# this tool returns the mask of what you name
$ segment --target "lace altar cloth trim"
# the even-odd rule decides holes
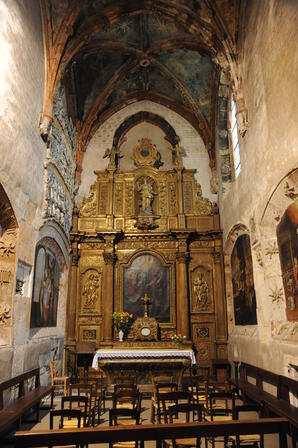
[[[192,365],[196,364],[196,361],[194,353],[192,350],[149,350],[145,351],[141,350],[98,350],[94,356],[92,364],[92,368],[98,369],[98,360],[103,359],[112,359],[110,360],[119,359],[133,359],[168,358],[190,358]]]

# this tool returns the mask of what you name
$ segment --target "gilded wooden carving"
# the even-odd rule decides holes
[[[192,278],[192,303],[194,312],[213,312],[213,303],[212,298],[213,294],[212,287],[212,275],[211,271],[206,269],[202,267],[198,267],[193,273]]]
[[[220,341],[225,340],[223,333],[225,316],[221,316],[221,323],[216,322],[215,307],[216,300],[223,300],[221,280],[220,233],[217,212],[209,200],[203,197],[201,188],[195,179],[195,170],[184,169],[182,163],[183,150],[177,146],[173,152],[174,170],[163,170],[157,148],[147,139],[142,139],[132,153],[136,168],[123,173],[116,162],[116,152],[109,153],[110,163],[105,172],[97,172],[97,181],[91,188],[90,197],[82,203],[77,228],[72,234],[79,239],[79,258],[76,290],[77,298],[76,335],[80,340],[96,342],[110,347],[119,344],[117,334],[113,334],[112,311],[124,310],[134,314],[135,320],[125,346],[169,347],[168,335],[180,332],[181,327],[195,343],[199,361],[207,365],[216,352],[217,331],[222,333]],[[144,318],[144,305],[141,299],[146,293],[150,299],[148,318]],[[190,305],[190,326],[183,312]],[[215,295],[213,283],[220,292]]]
[[[89,269],[82,274],[81,287],[81,313],[91,313],[95,311],[99,312],[100,303],[101,281],[101,275],[94,269]]]

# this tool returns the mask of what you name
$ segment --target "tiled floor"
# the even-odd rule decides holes
[[[35,425],[24,425],[22,429],[30,429],[28,428],[37,429],[49,429],[49,412],[43,411],[41,422]],[[150,400],[143,400],[142,423],[145,424],[150,424]],[[279,448],[278,437],[274,435],[272,436],[265,436],[265,448]],[[102,415],[100,425],[108,425],[108,412],[104,412],[106,413]],[[145,448],[155,448],[156,445],[155,442],[149,442],[149,441],[145,443]],[[99,447],[106,448],[109,446],[106,444],[93,444],[88,447]],[[60,407],[60,397],[55,397],[55,406],[56,408]],[[221,443],[217,443],[215,448],[220,448],[223,446]],[[107,405],[107,410],[111,404],[108,400]],[[205,446],[203,441],[201,447]],[[251,417],[254,418],[253,412]]]

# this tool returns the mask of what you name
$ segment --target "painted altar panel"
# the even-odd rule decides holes
[[[293,204],[289,206],[277,228],[277,236],[279,251],[283,282],[286,300],[286,314],[288,320],[298,320],[298,238],[297,234],[298,224],[298,199]]]
[[[169,267],[163,266],[159,258],[150,254],[144,254],[136,257],[129,267],[123,269],[123,310],[133,314],[134,318],[144,316],[144,305],[141,299],[146,293],[149,297],[151,303],[150,308],[150,316],[156,318],[159,323],[169,323],[171,319],[170,306],[170,271]]]
[[[253,275],[253,269],[249,235],[241,235],[237,240],[233,249],[231,257],[232,278],[234,305],[234,309],[235,325],[257,325],[256,300]]]

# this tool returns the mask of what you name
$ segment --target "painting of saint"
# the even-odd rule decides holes
[[[123,310],[133,314],[134,318],[144,316],[144,304],[142,299],[146,293],[150,299],[149,312],[149,317],[155,317],[158,322],[170,322],[170,276],[169,267],[163,266],[159,258],[149,254],[145,254],[139,256],[134,259],[130,267],[124,269],[123,288]]]
[[[60,274],[60,269],[54,253],[53,253],[47,248],[43,246],[38,246],[36,252],[34,280],[32,305],[31,310],[31,314],[30,327],[41,327],[56,326],[57,314],[57,309]]]
[[[288,207],[277,228],[277,236],[282,275],[286,301],[286,314],[288,320],[298,320],[298,236],[297,232],[298,226],[298,200],[297,200]]]
[[[233,290],[235,325],[257,325],[256,300],[253,276],[253,269],[249,235],[241,235],[237,240],[233,249],[231,257],[232,278]]]

